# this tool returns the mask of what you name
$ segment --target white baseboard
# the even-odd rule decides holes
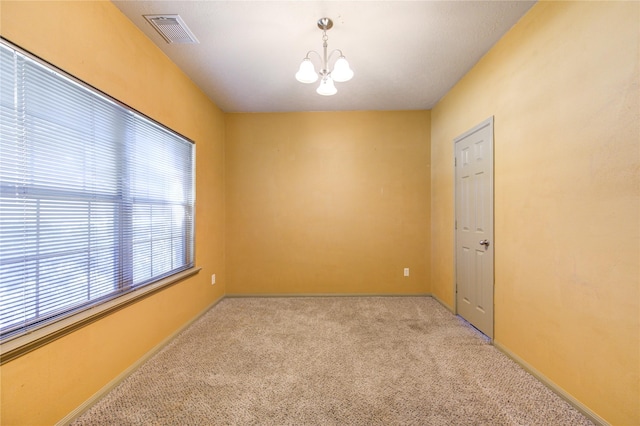
[[[525,370],[532,375],[559,396],[570,404],[597,425],[602,426],[610,426],[610,424],[587,407],[543,374],[537,370],[525,361],[497,342],[493,340],[493,345],[499,350],[521,366]]]
[[[133,364],[109,382],[103,387],[83,403],[55,424],[58,426],[62,426],[70,424],[74,420],[86,411],[137,369],[148,360],[152,357],[170,342],[181,332],[191,325],[203,315],[224,299],[224,295],[211,304],[173,333],[159,343],[146,353]]]
[[[432,294],[431,297],[433,298],[442,305],[442,306],[453,314],[455,315],[454,309],[446,304],[444,301],[434,294]]]
[[[224,296],[227,298],[274,298],[319,297],[432,297],[431,293],[420,293],[408,294],[404,293],[400,294],[390,293],[246,293],[248,294],[240,293],[229,293]]]

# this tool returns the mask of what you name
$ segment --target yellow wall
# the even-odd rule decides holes
[[[432,109],[432,290],[441,299],[452,307],[454,302],[453,166],[453,138],[490,116],[495,115],[495,341],[533,367],[607,421],[622,425],[640,424],[639,355],[640,168],[640,107],[639,72],[640,2],[540,2]]]
[[[197,159],[196,264],[204,269],[197,275],[175,285],[59,340],[1,366],[2,425],[30,425],[55,423],[84,402],[107,383],[217,299],[224,294],[224,136],[223,115],[166,56],[108,1],[78,2],[15,2],[1,1],[0,6],[0,32],[2,36],[188,137],[196,142]],[[210,286],[211,273],[217,273],[218,285]]]
[[[227,249],[227,292],[232,294],[369,293],[430,293],[429,283],[430,117],[429,111],[401,111],[397,112],[327,112],[226,115]],[[410,267],[410,277],[403,277],[403,267]]]
[[[431,112],[362,112],[223,115],[192,83],[109,2],[1,2],[0,34],[197,142],[197,264],[203,267],[202,273],[1,367],[2,424],[50,424],[62,418],[226,291],[230,293],[433,293],[452,308],[454,303],[453,214],[453,138],[490,116],[495,115],[495,340],[612,424],[640,424],[639,357],[639,216],[639,65],[640,2],[542,2],[536,5]],[[411,267],[411,277],[402,278],[402,267]],[[210,274],[217,273],[218,285],[210,286]]]

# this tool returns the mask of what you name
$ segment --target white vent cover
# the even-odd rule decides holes
[[[143,15],[146,20],[154,27],[165,40],[168,44],[181,43],[187,43],[191,44],[200,43],[189,29],[179,15]]]

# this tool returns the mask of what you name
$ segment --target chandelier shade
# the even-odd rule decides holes
[[[337,93],[337,90],[335,86],[332,78],[328,76],[322,80],[319,86],[316,91],[319,94],[325,96],[329,96],[333,95]]]
[[[351,80],[354,74],[344,56],[341,56],[336,62],[333,70],[331,73],[333,80],[337,82],[345,82]]]
[[[305,58],[301,64],[298,71],[295,76],[297,80],[303,83],[313,83],[318,80],[318,75],[315,71],[313,64],[309,58]]]
[[[325,17],[318,20],[317,25],[323,32],[323,50],[322,55],[314,50],[309,51],[303,60],[295,77],[300,82],[309,84],[315,82],[320,78],[320,84],[316,91],[319,95],[328,96],[336,94],[337,92],[334,82],[345,82],[351,80],[354,74],[341,50],[336,49],[328,53],[328,37],[326,32],[333,27],[333,23],[331,19]],[[321,62],[320,71],[316,71],[310,57],[311,53],[317,55]],[[335,54],[339,55],[333,66],[333,69],[330,68],[330,63]]]

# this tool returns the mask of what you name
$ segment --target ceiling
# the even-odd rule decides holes
[[[123,1],[113,0],[114,4],[204,91],[213,102],[225,112],[260,112],[431,109],[447,92],[526,12],[536,2],[528,1],[287,1],[167,1],[149,0]],[[338,94],[326,97],[315,93],[318,84],[303,84],[293,78],[301,61],[309,50],[322,51],[322,32],[317,26],[318,18],[330,17],[335,24],[328,33],[328,50],[341,49],[355,73],[351,81],[336,84]],[[197,38],[199,44],[168,44],[142,16],[149,14],[178,14]],[[315,59],[316,70],[320,61]]]

